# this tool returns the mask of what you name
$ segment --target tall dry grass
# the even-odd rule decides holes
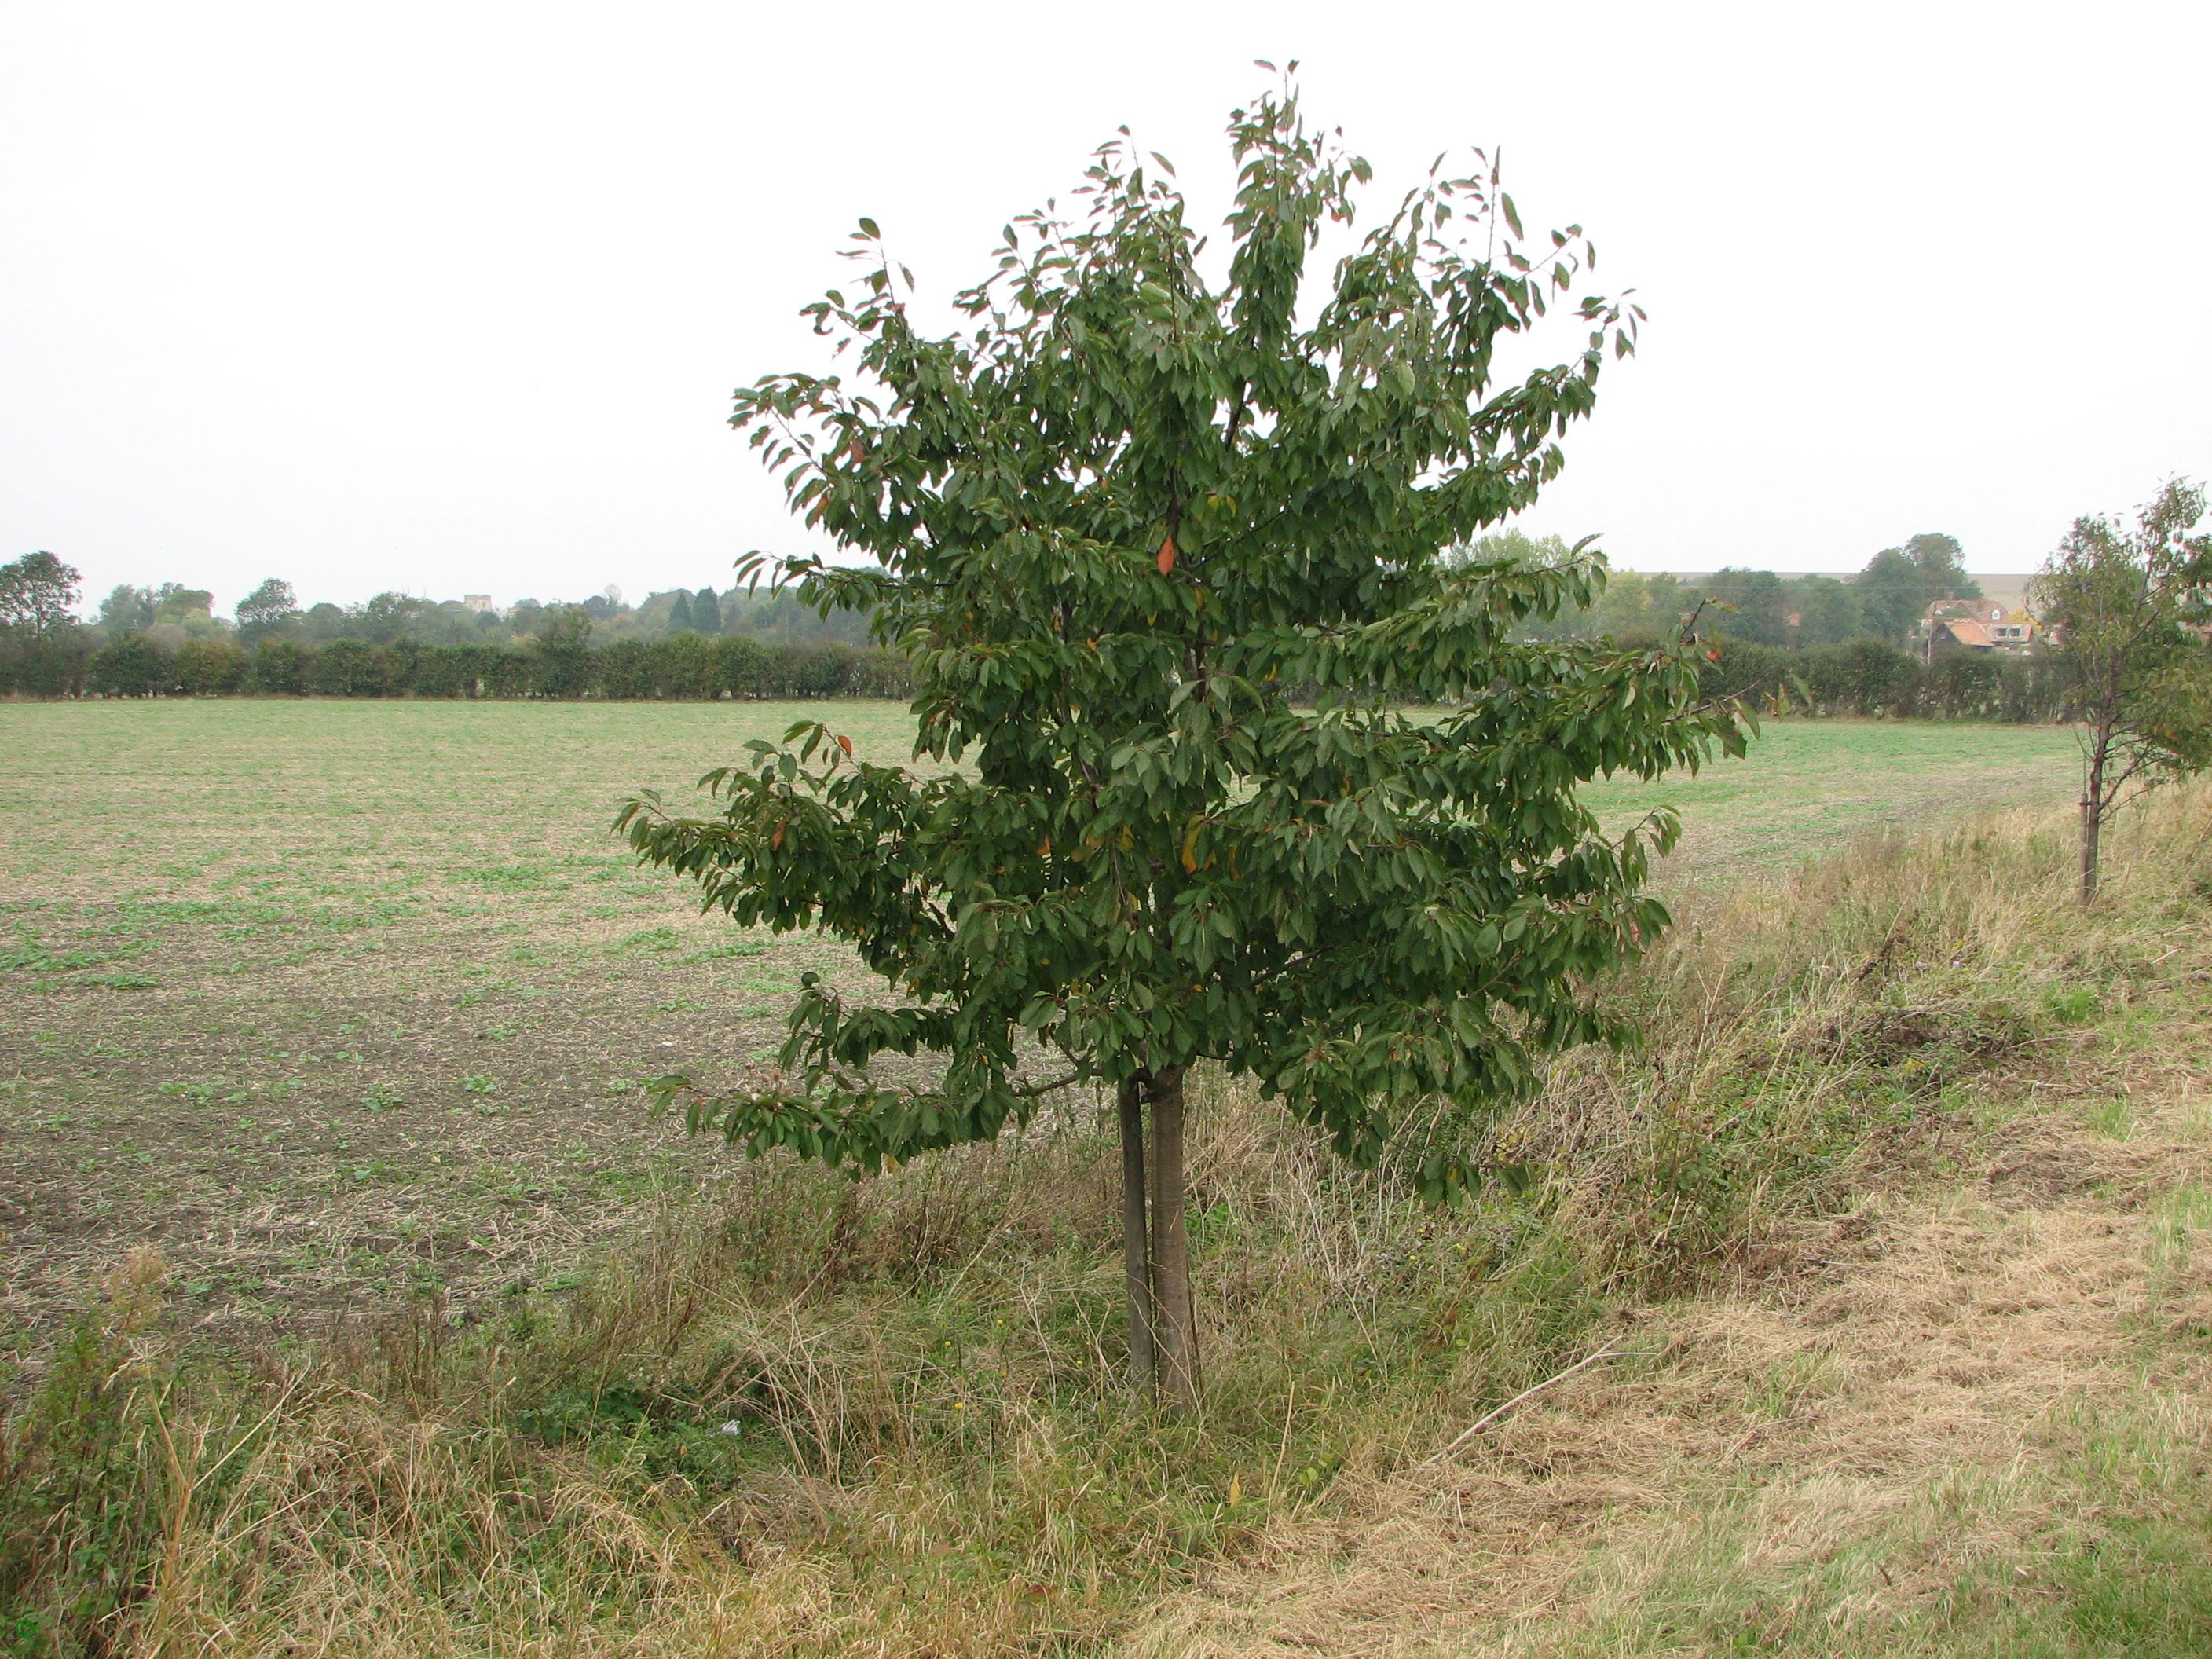
[[[1003,1147],[952,1152],[861,1185],[780,1160],[758,1165],[723,1210],[658,1216],[576,1294],[464,1310],[425,1303],[337,1329],[303,1350],[213,1355],[183,1345],[167,1322],[157,1261],[126,1263],[0,1434],[0,1639],[23,1654],[927,1655],[1091,1650],[1205,1559],[1234,1557],[1287,1513],[1328,1511],[1338,1490],[1420,1461],[1481,1412],[1553,1371],[1625,1301],[1787,1272],[1793,1231],[1954,1154],[2060,1060],[2079,1024],[2208,967],[2203,918],[2212,886],[2212,796],[2174,793],[2121,826],[2105,902],[2086,914],[2069,899],[2065,827],[2019,817],[1877,845],[1698,909],[1631,980],[1612,991],[1648,1033],[1640,1048],[1568,1056],[1538,1098],[1478,1133],[1495,1160],[1536,1172],[1527,1193],[1492,1190],[1449,1212],[1424,1209],[1391,1170],[1350,1170],[1237,1088],[1201,1085],[1193,1167],[1207,1395],[1196,1417],[1165,1421],[1122,1386],[1111,1142],[1081,1114]]]

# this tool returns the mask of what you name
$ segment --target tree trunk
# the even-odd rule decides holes
[[[1133,1377],[1141,1387],[1153,1386],[1156,1372],[1153,1333],[1153,1297],[1147,1218],[1146,1172],[1140,1085],[1133,1079],[1120,1084],[1117,1097],[1122,1159],[1122,1207],[1130,1361]]]
[[[2085,905],[2095,900],[2099,885],[2101,827],[2105,814],[2104,781],[2106,765],[2106,742],[2101,732],[2091,754],[2087,787],[2081,803],[2081,897]]]
[[[1148,1090],[1152,1108],[1152,1167],[1151,1219],[1153,1337],[1163,1399],[1171,1406],[1189,1407],[1197,1400],[1198,1355],[1193,1314],[1186,1217],[1183,1068],[1170,1066],[1154,1075]]]

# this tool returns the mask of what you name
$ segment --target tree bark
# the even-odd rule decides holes
[[[1151,1388],[1155,1382],[1156,1367],[1153,1336],[1153,1297],[1147,1215],[1146,1169],[1140,1085],[1133,1079],[1120,1084],[1117,1095],[1122,1163],[1122,1207],[1130,1361],[1133,1377],[1140,1386]]]
[[[1147,1089],[1152,1108],[1152,1165],[1151,1221],[1153,1336],[1162,1399],[1174,1407],[1195,1406],[1198,1391],[1198,1356],[1190,1285],[1188,1243],[1186,1222],[1183,1068],[1171,1066],[1156,1073]]]
[[[2094,901],[2099,887],[2101,824],[2105,815],[2104,780],[2106,767],[2107,741],[2100,732],[2091,756],[2087,781],[2081,804],[2081,900],[2086,904]]]

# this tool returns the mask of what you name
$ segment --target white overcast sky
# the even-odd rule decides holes
[[[1488,3],[1048,6],[285,3],[0,3],[0,560],[43,546],[82,568],[89,597],[122,581],[209,586],[223,610],[265,574],[342,603],[384,589],[542,598],[721,582],[744,550],[806,544],[724,417],[735,384],[818,359],[797,308],[846,270],[830,253],[870,214],[930,295],[981,275],[1005,220],[1076,182],[1091,146],[1122,122],[1172,159],[1209,222],[1228,198],[1224,115],[1265,82],[1254,58],[1301,58],[1307,106],[1376,163],[1378,210],[1449,145],[1499,143],[1523,217],[1589,228],[1607,286],[1635,285],[1651,313],[1640,357],[1613,370],[1532,530],[1597,533],[1621,566],[1848,570],[1917,531],[1949,530],[1983,572],[2032,568],[2077,513],[2129,507],[2172,472],[2212,473],[2212,216],[2206,214],[2212,5]]]

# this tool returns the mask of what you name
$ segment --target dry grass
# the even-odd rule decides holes
[[[1515,1130],[1557,1170],[1559,1220],[1591,1237],[1617,1284],[1698,1262],[1698,1294],[1625,1304],[1601,1340],[1638,1354],[1589,1368],[1533,1399],[1450,1459],[1411,1459],[1345,1486],[1332,1513],[1276,1527],[1249,1553],[1154,1610],[1127,1646],[1141,1655],[2200,1652],[2212,1583],[2179,1578],[2142,1538],[2170,1527],[2186,1546],[2212,1519],[2212,1428],[2197,1403],[2212,1375],[2212,1261],[2194,1248],[2212,1175],[2207,799],[2172,798],[2136,822],[2128,896],[2088,920],[2069,907],[2062,838],[2020,819],[1931,842],[1889,843],[1741,901],[1680,945],[1643,984],[1658,1041],[1644,1073],[1586,1055]],[[1789,1152],[1747,1172],[1730,1230],[1718,1234],[1654,1168],[1711,1148],[1754,1073],[1773,1103],[1759,1132],[1798,1151],[1820,1144],[1834,1101],[1880,1096],[1905,1064],[1953,1100],[1948,1115],[1863,1135],[1811,1174]],[[2039,1000],[2079,1022],[2035,1033],[2021,1017]],[[2094,1020],[2075,1014],[2085,987],[2102,1007]]]

